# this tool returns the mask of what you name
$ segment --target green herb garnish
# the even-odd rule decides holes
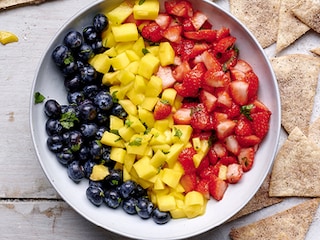
[[[35,104],[37,104],[42,103],[45,99],[45,97],[39,92],[35,92],[34,96]]]

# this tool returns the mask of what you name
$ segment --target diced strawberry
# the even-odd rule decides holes
[[[252,71],[252,66],[251,68],[250,64],[245,61],[241,59],[238,59],[237,64],[233,67],[231,67],[231,72],[234,69],[238,70],[244,73],[246,73],[250,71]]]
[[[220,40],[218,42],[215,47],[215,49],[217,52],[224,53],[229,49],[233,47],[236,41],[236,38],[232,36],[228,36],[228,37],[223,38]]]
[[[195,173],[190,173],[192,174],[184,174],[180,179],[180,183],[183,187],[186,193],[190,192],[195,190],[197,185],[197,177]]]
[[[238,142],[240,146],[245,148],[249,147],[253,147],[261,142],[261,139],[255,135],[246,135],[244,136],[238,136],[236,137]]]
[[[214,199],[218,201],[222,200],[223,197],[228,187],[228,183],[223,180],[222,180],[217,177],[211,180],[209,184],[209,190],[210,194]]]
[[[192,110],[189,108],[179,108],[173,115],[174,123],[177,124],[185,125],[186,124],[190,124],[191,120],[191,118]]]
[[[173,86],[176,81],[176,80],[173,75],[171,67],[168,66],[164,67],[160,66],[156,75],[160,78],[161,78],[162,82],[162,89],[165,89]]]
[[[158,42],[162,40],[163,38],[162,34],[162,30],[159,25],[155,22],[150,22],[149,24],[145,25],[142,29],[141,34],[143,37],[144,38],[152,42]]]
[[[217,125],[217,129],[216,130],[217,136],[219,139],[223,139],[232,134],[233,134],[236,123],[233,121],[228,119],[224,121],[223,121]]]
[[[265,105],[260,101],[256,99],[257,100],[254,100],[252,104],[253,104],[252,108],[250,112],[250,113],[263,112],[267,112],[271,113],[271,112],[266,105]]]
[[[225,87],[230,83],[230,79],[227,74],[226,74],[222,71],[209,70],[204,74],[203,81],[203,85],[205,85],[216,88]]]
[[[254,162],[254,152],[255,154],[254,148],[250,147],[251,148],[242,148],[238,156],[238,161],[240,165],[241,165],[244,172],[250,171],[252,167]]]
[[[251,114],[252,122],[252,128],[256,136],[260,138],[261,139],[263,139],[268,132],[269,128],[269,122],[271,114],[268,112],[256,112],[258,113],[253,113]]]
[[[193,9],[191,3],[187,1],[182,0],[182,1],[177,0],[175,1],[165,1],[165,9],[167,13],[176,16],[181,17],[188,18],[193,16]]]
[[[214,55],[208,51],[204,51],[201,55],[201,57],[207,69],[211,71],[211,74],[215,72],[222,71],[222,67],[220,63]]]
[[[207,156],[205,156],[201,161],[199,165],[196,170],[196,172],[199,176],[200,174],[204,169],[208,168],[208,167],[210,164],[209,157]]]
[[[252,134],[252,130],[251,123],[247,118],[243,117],[241,117],[237,122],[235,129],[235,134],[238,136],[247,136]]]
[[[144,22],[147,23],[147,20],[139,20],[135,19],[133,13],[129,15],[128,18],[123,22],[126,23],[135,23],[136,25],[137,26],[138,26]]]
[[[224,144],[223,144],[219,142],[215,143],[214,142],[213,148],[218,158],[221,158],[227,156],[227,150]]]
[[[235,66],[237,62],[238,58],[238,50],[234,48],[233,49],[227,50],[225,53],[221,54],[221,58],[220,56],[219,61],[223,66],[223,70],[226,71],[230,69],[230,67]]]
[[[229,85],[230,89],[230,93],[235,103],[236,103],[242,106],[243,105],[245,105],[248,101],[248,93],[249,85],[247,82],[243,81],[232,81]]]
[[[161,29],[166,29],[170,24],[172,20],[172,17],[167,14],[163,13],[159,13],[157,17],[154,21],[159,25]]]
[[[229,165],[228,164],[227,173],[227,177],[226,181],[229,183],[233,184],[236,183],[240,181],[243,175],[243,170],[241,165],[236,163],[234,163]]]
[[[231,69],[230,71],[231,75],[231,79],[234,81],[245,81],[245,75],[247,75],[243,72],[237,69]]]
[[[211,165],[215,165],[218,161],[218,157],[214,149],[214,147],[210,147],[210,148],[207,155],[209,159],[209,161]]]
[[[224,108],[222,111],[222,112],[227,114],[229,119],[234,119],[239,117],[241,113],[241,109],[239,105],[233,102],[232,103],[230,108]]]
[[[181,64],[176,67],[175,68],[172,72],[173,77],[177,80],[175,81],[182,82],[184,77],[191,69],[189,64],[188,61],[183,61]]]
[[[185,174],[195,173],[196,171],[196,169],[193,161],[193,157],[196,153],[196,152],[193,147],[189,147],[182,150],[178,157],[178,160],[181,164],[184,170]]]
[[[201,29],[212,29],[213,26],[212,25],[209,21],[207,21],[202,25]]]
[[[168,40],[172,42],[179,43],[181,40],[182,26],[178,25],[169,26],[169,27],[163,31],[162,36]]]
[[[194,112],[191,117],[191,121],[190,123],[193,129],[200,130],[208,130],[213,128],[211,116],[203,105],[204,104],[198,104],[202,106],[200,107],[198,107]]]
[[[196,191],[201,193],[206,199],[210,199],[209,184],[210,180],[208,179],[200,179],[195,189]]]
[[[200,102],[202,102],[204,106],[209,113],[213,111],[214,110],[216,106],[217,98],[212,94],[204,90],[201,90],[199,96]]]
[[[240,151],[240,146],[236,136],[235,135],[231,135],[225,138],[225,143],[227,150],[235,155],[238,155]]]
[[[193,25],[196,30],[199,30],[206,21],[207,21],[208,17],[203,13],[199,11],[196,11],[191,18],[191,21]]]
[[[156,104],[153,112],[155,120],[159,120],[164,119],[170,115],[172,110],[172,107],[168,101],[160,99]]]
[[[222,157],[219,161],[219,164],[227,166],[231,164],[237,163],[238,162],[236,157],[234,156],[226,156]]]
[[[216,128],[218,125],[219,124],[224,121],[228,119],[228,115],[224,113],[215,111],[214,113],[213,111],[213,119],[214,127]]]
[[[200,177],[201,179],[205,179],[210,180],[218,176],[219,172],[219,166],[221,165],[217,164],[215,165],[211,165],[209,166],[200,173]]]
[[[256,98],[259,86],[259,80],[257,76],[253,71],[248,71],[250,72],[245,73],[245,81],[249,83],[248,93],[248,97],[249,99]]]
[[[226,27],[223,27],[217,30],[217,36],[216,34],[217,41],[221,40],[221,39],[226,37],[230,35],[230,29]]]
[[[195,44],[195,42],[194,41],[182,38],[181,42],[177,43],[171,43],[171,44],[175,51],[176,55],[181,56],[181,60],[183,61],[187,60],[188,62],[190,58],[190,54],[192,53],[193,48]]]
[[[220,90],[222,91],[217,92],[217,104],[220,106],[228,108],[228,109],[232,107],[232,99],[229,94],[228,91],[224,90]]]
[[[200,29],[197,31],[186,31],[183,33],[186,38],[199,41],[205,41],[210,43],[216,40],[216,30],[208,29]]]
[[[184,32],[193,31],[195,31],[196,30],[194,26],[193,25],[193,24],[190,18],[184,18],[182,23],[183,29]]]

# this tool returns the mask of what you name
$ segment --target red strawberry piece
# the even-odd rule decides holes
[[[147,23],[149,21],[145,20],[139,20],[135,19],[133,14],[134,13],[130,14],[128,18],[123,22],[126,23],[135,23],[136,25],[137,26],[138,26],[143,23]]]
[[[190,124],[191,120],[191,118],[192,110],[189,108],[180,108],[175,112],[173,116],[174,122],[176,124],[186,125]]]
[[[228,115],[224,113],[215,111],[213,113],[213,123],[215,128],[222,122],[228,119]]]
[[[184,18],[182,22],[183,30],[185,32],[191,31],[195,31],[196,30],[195,27],[194,27],[192,22],[190,18]]]
[[[168,101],[160,99],[156,104],[153,112],[155,120],[159,120],[164,119],[170,115],[172,110],[172,107]]]
[[[228,118],[233,119],[238,118],[240,116],[241,112],[240,110],[241,110],[240,106],[236,104],[233,101],[230,108],[226,108],[221,111],[225,113],[228,115]]]
[[[228,109],[232,107],[232,99],[229,94],[228,91],[222,89],[222,90],[217,92],[217,105],[221,106],[219,107],[224,107],[228,108]]]
[[[237,64],[233,67],[231,67],[231,72],[234,69],[238,70],[244,73],[246,73],[250,71],[252,71],[252,66],[251,68],[250,64],[245,61],[241,59],[238,59]]]
[[[196,170],[196,172],[199,176],[200,174],[200,173],[210,165],[209,157],[207,156],[205,156],[201,161],[199,165]]]
[[[228,50],[224,53],[223,53],[219,59],[219,61],[222,65],[223,63],[223,70],[226,71],[230,69],[230,67],[235,66],[237,62],[238,58],[238,50],[236,49],[231,49],[229,50]]]
[[[197,185],[197,177],[195,173],[191,173],[189,174],[184,174],[180,179],[180,183],[183,187],[186,193],[190,192],[195,190]]]
[[[210,199],[209,184],[210,180],[208,179],[200,179],[196,186],[195,191],[200,192],[206,199]]]
[[[209,161],[211,165],[215,165],[218,161],[218,157],[213,147],[212,146],[209,150],[207,155],[209,159]]]
[[[216,30],[208,29],[200,29],[197,31],[186,31],[183,33],[186,38],[198,41],[205,41],[210,43],[216,40]]]
[[[177,81],[182,82],[184,77],[191,69],[189,64],[188,61],[183,61],[181,64],[176,67],[175,68],[172,72],[173,77],[177,80]]]
[[[231,164],[238,163],[237,158],[234,156],[226,156],[222,157],[219,161],[219,164],[227,166]]]
[[[248,97],[249,99],[254,98],[256,98],[259,86],[259,80],[257,76],[254,72],[250,71],[246,73],[245,74],[245,81],[249,83],[248,93]]]
[[[209,165],[205,170],[204,168],[202,172],[201,170],[200,177],[201,179],[205,179],[210,180],[218,176],[219,172],[219,169],[220,165],[218,164],[214,165]]]
[[[209,113],[213,111],[215,109],[217,101],[217,99],[214,95],[207,91],[203,90],[201,90],[199,96],[200,102],[203,103],[203,104],[205,108]]]
[[[199,30],[202,26],[207,20],[208,19],[206,15],[203,13],[199,11],[196,11],[191,18],[191,21],[193,25],[196,30]]]
[[[176,80],[173,75],[171,67],[168,66],[164,67],[160,66],[156,75],[160,78],[161,78],[162,82],[162,88],[165,89],[173,86],[176,81]]]
[[[163,31],[162,36],[168,40],[172,42],[179,43],[181,40],[182,26],[178,25],[169,26],[169,27]]]
[[[213,26],[212,25],[209,21],[207,21],[202,25],[201,29],[212,29]]]
[[[233,81],[229,84],[230,90],[230,92],[231,96],[236,104],[241,105],[241,106],[246,104],[248,101],[248,93],[249,85],[247,82],[243,81]]]
[[[227,156],[227,150],[224,144],[220,143],[221,142],[216,142],[215,144],[214,142],[213,149],[215,152],[218,158],[221,158]]]
[[[208,70],[204,75],[202,84],[205,85],[216,88],[225,87],[230,83],[230,79],[228,75],[222,71]]]
[[[252,132],[251,122],[245,117],[241,117],[237,122],[237,123],[235,127],[235,134],[238,136],[246,136],[251,135],[253,131]]]
[[[249,147],[253,147],[261,142],[261,139],[255,135],[247,135],[245,136],[238,136],[236,137],[238,142],[240,146],[245,148]]]
[[[165,1],[165,9],[167,13],[176,16],[181,17],[188,18],[193,16],[193,9],[191,3],[187,1],[181,0],[183,1],[176,0],[178,1]]]
[[[227,179],[226,180],[227,182],[232,184],[236,183],[240,181],[243,175],[243,170],[241,165],[236,163],[234,163],[229,165],[228,165],[227,169],[227,173],[226,175]]]
[[[195,44],[196,43],[192,40],[190,40],[182,38],[181,42],[177,43],[172,42],[171,44],[174,49],[177,56],[181,56],[181,60],[183,61],[185,60],[189,61],[190,59],[189,55],[190,56],[191,55],[193,48]]]
[[[228,36],[228,37],[223,38],[220,40],[218,42],[215,47],[215,49],[217,52],[224,53],[229,49],[233,47],[236,41],[236,38],[232,36]]]
[[[253,104],[252,108],[250,112],[250,113],[263,112],[265,112],[263,111],[271,113],[267,106],[266,106],[260,101],[256,99],[257,100],[254,100],[252,104]]]
[[[204,51],[201,55],[201,57],[207,69],[211,71],[211,74],[215,72],[222,71],[222,67],[220,63],[216,57],[211,53],[208,51]]]
[[[222,200],[223,197],[228,187],[228,183],[223,180],[216,177],[217,178],[213,178],[209,183],[209,190],[210,194],[214,199],[218,201]]]
[[[246,74],[240,70],[231,68],[230,72],[231,74],[231,79],[234,81],[245,81],[245,78]]]
[[[233,121],[229,119],[226,120],[221,122],[217,125],[216,130],[217,135],[218,139],[224,139],[228,136],[232,134],[233,134],[236,123]]]
[[[159,25],[155,22],[152,22],[146,25],[142,28],[141,34],[143,37],[144,38],[152,42],[158,42],[162,40],[163,38],[162,34],[162,30]]]
[[[202,104],[201,103],[201,107],[195,110],[191,117],[191,121],[190,123],[193,129],[200,130],[205,130],[212,129],[212,121],[211,117],[208,112]]]
[[[270,116],[271,116],[270,112],[256,112],[258,113],[253,113],[251,114],[252,122],[252,128],[256,136],[260,138],[261,139],[263,139],[267,133],[269,129],[269,124]]]
[[[238,156],[238,161],[240,165],[241,165],[244,172],[250,171],[252,167],[254,162],[254,155],[255,153],[254,148],[250,147],[251,148],[242,148]]]
[[[194,149],[193,147],[189,147],[182,150],[178,157],[178,160],[181,164],[184,170],[185,174],[195,173],[196,171],[196,169],[193,160],[193,156],[197,153]]]
[[[227,150],[235,155],[238,155],[240,151],[240,146],[236,136],[235,135],[231,135],[225,138],[225,143]]]
[[[221,40],[221,39],[226,37],[230,35],[230,29],[226,27],[223,27],[217,30],[217,36],[216,34],[217,41]]]
[[[203,43],[195,43],[188,57],[190,59],[192,59],[202,54],[202,53],[210,48],[210,45],[206,43],[202,42]],[[203,60],[201,57],[201,61],[198,62],[200,62],[204,61]]]
[[[172,20],[172,17],[167,14],[163,13],[159,13],[157,17],[154,21],[162,28],[160,29],[166,29],[170,24]]]

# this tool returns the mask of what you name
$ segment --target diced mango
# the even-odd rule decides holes
[[[117,76],[118,79],[122,84],[126,85],[133,81],[134,81],[135,77],[135,75],[131,72],[128,71],[124,69],[120,70],[118,75]]]
[[[201,142],[200,137],[194,137],[196,138],[192,138],[192,142],[194,150],[199,151],[201,147]]]
[[[140,58],[144,56],[143,49],[145,49],[145,43],[143,38],[141,37],[139,37],[137,41],[136,40],[132,47],[132,51],[133,49]]]
[[[111,64],[111,61],[107,54],[96,54],[94,57],[89,60],[89,62],[95,69],[97,71],[104,74],[108,72],[110,68]]]
[[[133,73],[133,74],[137,75],[138,73],[139,61],[132,61],[134,62],[130,62],[129,65],[128,64],[126,68],[125,66],[125,70],[126,70]]]
[[[122,139],[123,137],[124,141],[128,142],[136,132],[130,127],[124,126],[120,128],[119,127],[118,132]]]
[[[146,20],[153,20],[157,18],[159,11],[160,7],[159,5],[159,1],[155,0],[149,0],[141,1],[137,0],[133,8],[133,14],[135,19]]]
[[[193,162],[195,167],[197,168],[200,164],[203,159],[206,155],[205,153],[204,155],[204,153],[200,151],[201,152],[199,152],[194,155],[193,156]]]
[[[179,172],[169,168],[164,168],[163,170],[162,181],[168,185],[169,186],[173,188],[177,187],[177,186],[179,183],[181,177],[183,173]]]
[[[130,48],[131,49],[126,50],[126,54],[127,54],[129,59],[130,59],[131,62],[135,61],[139,61],[140,60],[140,56],[133,50],[132,49],[133,43]]]
[[[139,106],[138,109],[138,114],[139,118],[142,122],[144,124],[149,128],[152,128],[154,126],[155,122],[155,121],[153,113]]]
[[[140,120],[139,118],[132,115],[130,115],[127,117],[127,121],[129,122],[130,127],[134,129],[136,132],[137,133],[142,133],[146,131],[146,128]]]
[[[102,43],[104,47],[112,49],[110,48],[113,48],[116,44],[116,40],[115,42],[114,36],[112,32],[111,27],[109,28],[102,33]],[[112,50],[110,51],[112,51],[116,50],[114,49]]]
[[[117,7],[107,13],[106,14],[106,15],[111,23],[112,22],[114,24],[120,24],[122,23],[132,14],[133,10],[133,3],[130,1],[125,1],[122,3]]]
[[[152,111],[154,108],[159,99],[158,97],[145,97],[144,101],[140,104],[140,106],[149,111]]]
[[[108,55],[106,56],[110,57],[116,57],[118,53],[117,52],[115,48],[116,47],[112,47],[108,49],[102,54]]]
[[[118,42],[129,42],[138,40],[139,36],[138,30],[136,24],[132,23],[127,23],[119,25],[111,26],[115,41]]]
[[[136,139],[132,141],[131,144],[129,143],[124,144],[126,145],[127,152],[130,154],[140,155],[141,156],[145,155],[146,149],[147,151],[148,143],[142,143],[138,145],[136,145],[135,146],[134,141],[138,141]]]
[[[175,143],[182,142],[180,143],[185,143],[189,142],[193,130],[192,127],[189,125],[174,125],[172,128],[172,141]]]
[[[167,155],[167,160],[166,160],[169,166],[169,167],[174,165],[177,160],[178,156],[184,147],[184,144],[180,143],[177,143],[173,144],[170,148],[169,153]]]
[[[0,31],[0,43],[4,45],[10,43],[14,42],[18,42],[19,39],[18,38],[16,35],[10,32],[6,31]]]
[[[146,78],[146,79],[150,79],[153,74],[158,70],[160,63],[160,62],[159,58],[156,57],[150,53],[148,53],[142,57],[140,61],[140,64],[138,70],[138,74]],[[162,80],[161,82],[161,87],[162,85]]]
[[[154,97],[154,98],[159,96],[162,91],[162,82],[161,78],[158,77],[153,75],[150,79],[150,80],[147,85],[148,92],[147,90],[145,93],[146,97]]]
[[[166,66],[174,63],[175,56],[175,52],[170,43],[168,42],[161,42],[159,46],[159,57],[161,66]]]
[[[111,59],[111,64],[114,70],[119,70],[123,69],[129,65],[131,61],[130,60],[125,52],[118,54],[117,56]]]
[[[121,119],[113,115],[110,115],[110,130],[118,130],[122,127],[124,126],[124,121]]]
[[[121,137],[113,133],[107,131],[105,132],[104,132],[102,137],[100,141],[101,141],[101,143],[106,145],[108,146],[115,147],[124,148],[124,142],[121,138]]]
[[[150,158],[146,156],[143,157],[133,164],[133,166],[137,173],[140,178],[147,180],[152,177],[156,175],[158,172],[158,171],[150,162]]]
[[[162,92],[161,99],[165,100],[169,102],[171,106],[173,106],[177,95],[177,91],[173,88],[168,88],[166,89]]]
[[[89,180],[96,181],[100,181],[104,179],[110,174],[108,167],[107,167],[102,164],[98,164],[93,166],[92,172],[89,178],[91,179]]]
[[[125,52],[127,53],[128,50],[132,49],[132,47],[135,41],[129,41],[125,42],[120,42],[115,45],[115,49],[118,55],[119,54]],[[131,60],[130,57],[129,59]],[[129,55],[128,56],[129,58]]]
[[[137,105],[141,104],[144,100],[145,96],[143,93],[140,93],[136,92],[134,88],[132,88],[127,92],[126,96],[130,99],[133,104],[137,106]]]
[[[120,82],[117,77],[118,73],[117,71],[113,72],[108,72],[103,75],[102,82],[103,84],[109,86],[113,85],[120,84]]]
[[[164,164],[166,160],[166,156],[161,150],[157,150],[155,154],[153,156],[150,161],[151,165],[152,165],[156,168],[158,168],[162,166],[164,165],[162,164]]]
[[[129,154],[127,153],[124,160],[124,168],[129,172],[130,172],[132,168],[135,161],[136,156],[132,154]]]
[[[170,211],[176,209],[176,203],[175,198],[171,195],[157,195],[157,204],[160,211]]]
[[[136,75],[135,78],[134,86],[134,90],[138,93],[144,93],[146,89],[147,83],[146,79],[139,75]]]
[[[119,100],[119,103],[129,115],[131,115],[136,116],[138,112],[137,111],[137,107],[128,99],[122,99],[124,100]]]
[[[110,159],[111,159],[119,163],[123,164],[127,153],[125,149],[121,148],[113,147],[111,150],[110,155]]]

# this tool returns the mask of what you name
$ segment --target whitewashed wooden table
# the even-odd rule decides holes
[[[112,239],[117,240],[126,238],[102,229],[90,223],[67,205],[58,195],[45,176],[36,157],[31,138],[29,123],[29,107],[31,87],[39,61],[49,42],[60,27],[79,10],[94,0],[55,0],[35,6],[27,6],[0,12],[0,30],[11,31],[19,37],[19,42],[0,46],[0,149],[0,240],[15,239],[66,239],[70,240],[105,239]],[[228,234],[231,227],[235,227],[249,223],[262,217],[267,216],[298,203],[299,199],[289,199],[280,204],[268,208],[219,227],[201,235],[189,239],[229,239]],[[319,214],[318,212],[311,227],[307,239],[316,239],[315,236],[319,236],[320,226]],[[300,46],[305,46],[304,42],[309,43],[310,38],[314,43],[315,36],[311,34],[300,41]],[[228,0],[218,0],[218,4],[228,9]],[[304,52],[307,47],[299,47],[298,52]],[[267,54],[272,55],[273,49],[267,49]]]

